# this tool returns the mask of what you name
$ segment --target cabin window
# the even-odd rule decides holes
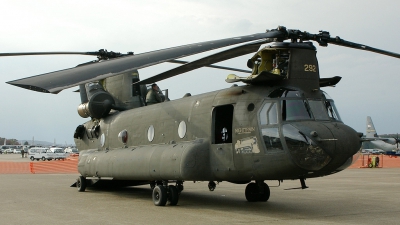
[[[128,139],[128,134],[127,130],[125,130],[121,131],[118,135],[118,138],[120,141],[121,142],[124,144],[126,144]]]
[[[185,137],[186,133],[186,125],[185,121],[181,121],[178,128],[178,135],[181,139]]]
[[[148,134],[147,134],[149,142],[152,142],[154,138],[155,134],[154,126],[152,125],[150,125],[148,129],[148,133],[147,131]]]
[[[214,134],[214,139],[213,143],[217,144],[226,143],[232,143],[232,132],[233,112],[234,108],[233,105],[225,105],[223,106],[218,106],[214,108],[213,114],[213,118],[214,130],[213,128]]]
[[[104,147],[105,141],[105,134],[103,133],[100,138],[100,143],[101,147]]]

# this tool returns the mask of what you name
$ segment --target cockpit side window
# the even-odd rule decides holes
[[[326,99],[324,103],[325,103],[325,106],[328,113],[328,115],[331,120],[338,121],[342,121],[333,100],[326,92],[322,91],[322,92]]]
[[[269,103],[268,101],[263,107],[260,113],[260,121],[261,125],[265,125],[269,124],[269,125],[278,123],[277,104],[273,102],[274,103]]]
[[[326,108],[328,112],[329,117],[333,120],[342,121],[338,112],[333,101],[331,100],[326,100],[325,103]]]
[[[265,148],[268,152],[272,150],[283,150],[282,142],[281,142],[278,124],[278,106],[279,102],[275,101],[271,102],[266,102],[260,112],[259,115],[261,127],[261,136],[263,141],[265,145]]]

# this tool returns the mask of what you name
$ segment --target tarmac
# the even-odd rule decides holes
[[[271,196],[268,202],[261,202],[251,203],[247,202],[244,195],[245,185],[239,185],[226,182],[219,183],[214,191],[210,192],[207,187],[207,182],[185,182],[183,191],[177,206],[155,207],[151,199],[151,188],[147,185],[110,190],[108,189],[88,189],[84,192],[78,192],[76,188],[70,187],[75,181],[79,174],[75,173],[65,174],[0,174],[1,183],[0,188],[1,197],[0,212],[0,219],[2,224],[104,224],[238,224],[372,224],[400,224],[400,218],[400,168],[367,168],[363,169],[348,169],[330,176],[305,180],[309,189],[284,190],[299,187],[300,181],[284,181],[280,187],[271,187]],[[30,161],[16,156],[0,155],[0,161]],[[271,186],[278,186],[278,181],[266,181]]]

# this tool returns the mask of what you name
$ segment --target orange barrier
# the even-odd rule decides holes
[[[380,167],[387,168],[400,168],[400,158],[395,157],[386,155],[379,155],[380,159],[380,166],[377,168],[382,168]],[[366,168],[367,165],[368,167],[368,156],[360,156],[357,161],[352,164],[349,168]]]
[[[0,162],[0,174],[26,174],[30,173],[35,174],[46,174],[69,173],[78,173],[77,166],[78,162],[78,158],[72,157],[65,160],[40,161],[26,162],[10,162],[4,161]],[[400,168],[400,157],[392,157],[384,155],[382,156],[381,165],[385,168]],[[364,161],[362,155],[356,162],[352,164],[349,168],[357,168],[364,167],[366,162]],[[384,160],[384,166],[382,165]]]
[[[0,162],[0,174],[19,174],[30,173],[30,163],[28,162]]]
[[[59,160],[45,161],[23,162],[0,162],[0,174],[25,174],[29,173],[36,174],[47,174],[70,173],[78,173],[77,167],[78,159],[68,159],[66,160]]]

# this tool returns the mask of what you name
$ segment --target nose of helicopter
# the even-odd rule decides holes
[[[334,171],[340,167],[359,150],[361,145],[360,138],[355,130],[341,123],[309,121],[310,122],[301,122],[283,125],[283,135],[285,139],[287,147],[294,162],[303,169],[310,171],[319,171],[323,170],[329,173]]]

